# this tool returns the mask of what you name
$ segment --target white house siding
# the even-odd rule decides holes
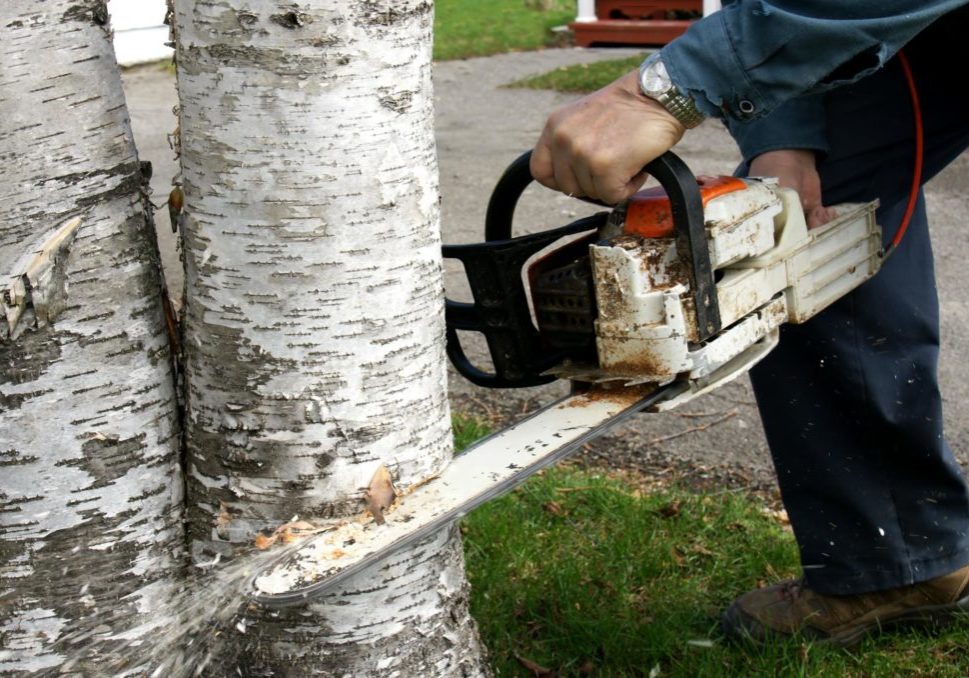
[[[166,11],[166,0],[109,0],[108,7],[114,32],[114,46],[119,64],[125,66],[170,58],[173,50],[165,45],[169,38],[167,26],[163,24]]]

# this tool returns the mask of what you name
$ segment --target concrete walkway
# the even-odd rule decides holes
[[[549,111],[573,97],[551,92],[503,88],[504,84],[562,66],[634,54],[634,50],[558,49],[435,64],[436,120],[441,182],[445,242],[480,242],[484,213],[493,184],[508,163],[533,145]],[[610,458],[613,464],[718,484],[771,486],[772,472],[759,420],[746,378],[692,403],[686,410],[659,415],[645,415],[596,443],[589,454]],[[969,252],[966,216],[969,211],[969,154],[965,154],[928,186],[930,216],[935,240],[943,317],[942,383],[946,395],[948,436],[965,467],[969,461],[969,308],[964,291],[969,287],[969,268],[963,259]],[[124,78],[140,157],[154,164],[155,203],[164,202],[176,167],[165,135],[175,126],[172,109],[176,102],[172,74],[156,65],[126,71]],[[452,374],[451,387],[455,409],[474,412],[501,422],[563,392],[563,385],[501,392],[477,388]],[[708,121],[685,137],[676,150],[694,171],[705,174],[731,173],[740,156],[719,122]],[[587,209],[583,203],[537,188],[527,191],[516,219],[516,232],[543,230],[567,223]],[[165,212],[155,215],[170,284],[180,285],[179,266]],[[463,293],[459,271],[448,267],[448,292],[459,299]]]

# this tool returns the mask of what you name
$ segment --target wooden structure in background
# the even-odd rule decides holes
[[[575,35],[575,43],[579,46],[586,47],[596,44],[664,45],[684,32],[693,20],[702,16],[704,9],[704,0],[595,0],[594,17],[583,17],[580,4],[580,14],[575,22],[568,25]]]

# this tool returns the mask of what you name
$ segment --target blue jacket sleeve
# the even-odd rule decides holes
[[[686,33],[663,48],[663,60],[675,85],[695,98],[698,108],[708,116],[745,121],[758,119],[804,93],[819,92],[855,81],[883,66],[900,48],[939,17],[967,3],[965,0],[750,0],[737,0],[715,13],[693,23]]]
[[[829,151],[826,134],[823,95],[805,95],[785,102],[769,114],[748,122],[742,122],[732,119],[724,120],[741,152],[744,160],[748,162],[757,156],[768,151],[783,149],[803,149],[812,150],[824,155]]]

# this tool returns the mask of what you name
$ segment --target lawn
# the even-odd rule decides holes
[[[459,59],[515,51],[539,49],[553,43],[552,27],[568,24],[575,17],[576,7],[574,0],[436,0],[435,5],[434,58],[438,60]]]
[[[646,56],[645,52],[641,55],[618,59],[612,59],[586,64],[579,64],[558,68],[552,71],[509,84],[510,87],[537,89],[548,89],[565,92],[586,93],[598,90],[628,72],[638,67]]]
[[[717,628],[720,612],[740,591],[797,574],[797,549],[783,514],[758,497],[731,491],[703,494],[657,484],[650,479],[616,471],[561,465],[532,478],[519,489],[473,512],[463,523],[468,575],[472,585],[471,606],[491,655],[494,670],[498,676],[906,676],[963,677],[969,675],[969,623],[930,637],[919,631],[898,632],[867,640],[852,650],[832,649],[796,639],[760,651],[726,644]],[[465,444],[484,431],[480,425],[463,421],[458,444]]]
[[[435,4],[434,60],[453,60],[509,52],[540,49],[557,44],[553,28],[566,25],[575,18],[576,6],[574,0],[437,0]],[[596,90],[639,65],[644,56],[566,67],[516,83],[510,86],[583,93]]]

